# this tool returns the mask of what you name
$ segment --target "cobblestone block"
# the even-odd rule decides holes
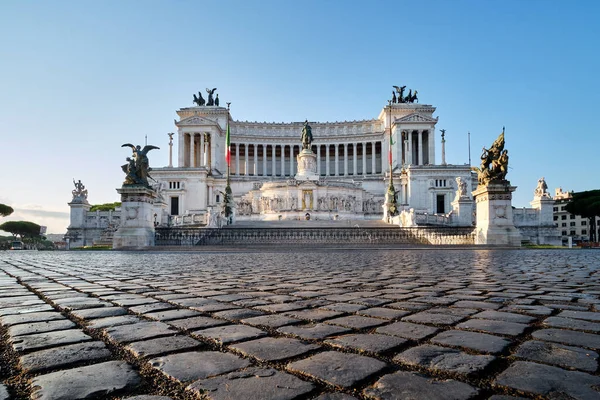
[[[594,312],[574,311],[569,310],[563,311],[557,315],[558,317],[567,318],[579,319],[584,320],[596,322],[600,322],[600,312]]]
[[[500,311],[517,312],[535,316],[549,316],[554,311],[550,308],[545,306],[529,305],[515,304],[510,304],[500,310]]]
[[[402,321],[405,321],[423,324],[444,325],[452,325],[464,319],[464,316],[460,316],[448,314],[438,313],[433,313],[425,311],[426,312],[421,312],[402,318]]]
[[[226,326],[219,326],[192,332],[194,336],[211,339],[220,344],[226,344],[239,341],[252,339],[266,336],[266,332],[256,328],[244,325],[228,325]]]
[[[331,310],[321,309],[310,309],[306,310],[290,311],[282,314],[288,316],[302,320],[315,321],[321,321],[332,318],[342,315],[342,313]]]
[[[570,345],[579,346],[596,349],[600,349],[600,335],[592,334],[582,332],[554,329],[542,329],[532,333],[532,337],[539,340],[555,342]]]
[[[600,377],[581,372],[573,371],[569,371],[556,367],[527,362],[518,361],[510,365],[508,369],[501,373],[497,378],[495,382],[496,385],[504,386],[536,395],[546,396],[551,398],[580,399],[596,399],[600,397]]]
[[[322,306],[321,308],[344,313],[354,313],[360,310],[366,309],[368,307],[364,305],[345,303],[332,303],[334,304],[330,304]]]
[[[0,305],[0,317],[9,315],[24,314],[47,311],[52,311],[55,309],[48,304],[43,303],[40,299],[40,303],[44,304],[30,305],[21,305],[10,307],[4,307]]]
[[[354,334],[350,335],[341,336],[327,340],[324,342],[337,347],[354,349],[362,352],[379,353],[387,351],[398,347],[408,342],[404,339],[393,336],[374,334]]]
[[[127,314],[127,309],[120,307],[102,307],[98,308],[92,308],[88,309],[76,310],[71,311],[71,315],[75,316],[77,318],[85,320],[109,317],[119,316]]]
[[[105,335],[111,340],[118,343],[125,343],[153,338],[161,336],[173,335],[177,332],[168,325],[160,322],[140,322],[134,324],[111,327],[104,329]]]
[[[583,370],[591,372],[595,372],[598,366],[598,353],[593,351],[581,348],[539,341],[529,341],[522,344],[516,351],[515,356],[533,361],[539,361],[548,364],[552,364],[564,367]]]
[[[128,308],[132,312],[138,314],[144,314],[146,313],[167,310],[175,308],[175,306],[169,303],[159,302],[154,303],[146,304],[132,307]]]
[[[420,311],[428,309],[432,307],[433,306],[425,303],[424,303],[409,301],[411,302],[405,301],[401,302],[396,302],[387,304],[386,307],[388,307],[405,310],[412,311]]]
[[[357,310],[357,314],[363,316],[380,318],[389,319],[395,319],[400,318],[409,314],[409,311],[404,311],[396,309],[387,308],[381,307],[375,307],[367,309],[358,311]]]
[[[177,309],[173,310],[167,310],[145,313],[144,316],[148,318],[161,321],[165,321],[178,319],[191,317],[198,316],[202,316],[199,312],[191,310],[185,309]]]
[[[102,359],[110,357],[111,353],[102,342],[93,341],[75,344],[38,351],[21,356],[19,366],[26,372],[37,372],[43,370],[61,367],[81,362],[88,362]]]
[[[543,324],[550,327],[559,328],[564,328],[576,330],[596,332],[600,332],[600,323],[576,319],[557,317],[549,317],[544,320]]]
[[[358,398],[342,393],[324,393],[314,398],[313,400],[358,400]]]
[[[345,387],[349,387],[380,371],[387,366],[385,363],[375,359],[363,356],[330,351],[317,354],[308,358],[288,364],[287,369],[291,371],[303,374],[326,382],[332,385]]]
[[[81,331],[76,329],[71,329],[69,330],[65,330],[22,336],[20,336],[10,339],[13,349],[20,352],[27,352],[39,349],[74,343],[79,343],[93,339]]]
[[[419,340],[434,334],[439,331],[438,329],[431,327],[423,325],[410,323],[406,322],[396,322],[376,329],[376,332],[389,335],[398,336],[403,338],[415,340]]]
[[[413,366],[418,366],[436,371],[442,371],[468,375],[481,371],[488,366],[491,362],[495,360],[495,357],[490,355],[472,355],[453,349],[430,345],[423,345],[409,349],[395,357],[393,361]]]
[[[412,372],[399,371],[393,374],[387,375],[379,379],[373,386],[367,388],[362,392],[369,398],[385,400],[402,400],[406,399],[417,400],[466,400],[472,398],[478,394],[478,390],[465,383],[460,382],[453,380],[434,380]]]
[[[136,316],[132,315],[122,315],[118,316],[110,317],[94,319],[88,322],[87,326],[88,328],[97,329],[107,328],[117,326],[132,324],[138,323],[142,320]]]
[[[522,334],[528,325],[504,321],[476,319],[470,319],[455,326],[457,328],[475,330],[504,335],[515,336]]]
[[[110,361],[103,363],[55,372],[35,377],[32,382],[32,399],[41,400],[70,400],[83,399],[93,396],[107,396],[120,391],[131,390],[138,386],[141,382],[140,376],[126,363],[122,361]]]
[[[216,326],[225,325],[229,324],[229,322],[208,317],[198,316],[200,317],[194,317],[182,319],[175,320],[171,320],[167,322],[168,324],[184,330],[192,330],[202,328],[207,328]]]
[[[388,322],[388,321],[377,318],[366,317],[362,316],[347,316],[331,319],[324,322],[327,324],[332,324],[354,329],[363,329],[370,328],[382,325]]]
[[[314,385],[308,382],[303,381],[296,377],[273,369],[253,367],[240,372],[233,372],[229,374],[208,379],[199,380],[188,386],[188,390],[201,395],[205,390],[212,400],[252,399],[271,400],[292,400],[310,392],[314,389]]]
[[[66,319],[60,320],[30,323],[15,325],[9,328],[8,331],[9,336],[13,337],[17,336],[48,332],[67,329],[75,327],[74,323]]]
[[[41,322],[65,319],[59,312],[52,312],[38,312],[23,314],[7,315],[0,318],[0,324],[9,327],[14,325],[26,323]]]
[[[230,348],[238,351],[247,356],[251,356],[263,361],[278,361],[298,356],[319,348],[320,346],[313,344],[306,344],[298,340],[289,338],[273,338],[269,337],[245,342],[229,346]]]
[[[505,348],[511,344],[509,340],[493,335],[476,332],[453,330],[449,330],[440,333],[431,339],[432,343],[465,348],[487,353],[496,354],[501,353]]]
[[[453,304],[453,307],[459,307],[479,309],[486,309],[495,310],[501,307],[501,304],[494,303],[481,301],[472,301],[462,300],[464,301],[459,301]]]
[[[213,314],[215,317],[222,318],[228,320],[237,322],[243,319],[255,317],[265,315],[265,313],[260,311],[244,308],[237,308],[239,309],[234,309],[217,312]]]
[[[201,352],[195,351],[168,355],[150,360],[149,363],[152,367],[156,368],[169,377],[177,380],[181,382],[190,382],[199,379],[203,379],[244,368],[250,365],[250,362],[232,354],[211,351]]]
[[[520,314],[487,310],[473,315],[473,318],[484,319],[497,320],[518,323],[527,324],[533,322],[536,318]]]
[[[277,329],[278,332],[296,336],[306,340],[318,339],[322,339],[326,337],[338,334],[350,332],[350,329],[336,326],[323,324],[317,324],[299,325],[285,326]]]
[[[256,326],[265,326],[271,328],[276,328],[287,325],[291,325],[302,321],[298,319],[292,318],[285,315],[279,314],[270,314],[261,316],[248,318],[241,320],[242,323],[251,325]]]
[[[200,347],[202,343],[186,336],[170,336],[129,343],[126,347],[126,349],[133,353],[137,357],[148,357],[175,352],[176,351],[187,350],[191,350],[195,348]]]

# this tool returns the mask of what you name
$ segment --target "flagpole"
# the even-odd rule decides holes
[[[391,111],[392,107],[392,101],[388,99],[388,111],[389,139],[389,150],[388,154],[389,164],[389,182],[386,199],[387,213],[388,215],[385,217],[389,217],[397,215],[397,205],[395,195],[395,188],[393,184],[393,174],[392,139]],[[385,219],[389,222],[388,218]]]
[[[226,143],[226,154],[227,168],[226,183],[224,203],[226,223],[228,225],[232,223],[231,217],[232,213],[231,209],[232,191],[230,185],[230,166],[231,162],[230,141],[230,106],[231,102],[227,102],[227,120]]]

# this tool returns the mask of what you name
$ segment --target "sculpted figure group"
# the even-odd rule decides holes
[[[396,92],[392,91],[392,103],[414,103],[419,101],[417,95],[418,91],[415,89],[414,94],[410,88],[407,96],[404,96],[404,92],[407,86],[392,86],[395,88]],[[397,92],[397,96],[396,93]]]
[[[213,88],[213,89],[206,88],[206,91],[208,95],[208,100],[204,99],[201,92],[198,92],[198,96],[197,97],[194,93],[193,98],[194,98],[193,102],[198,106],[219,106],[219,99],[218,94],[216,94],[216,98],[213,98],[213,95],[217,88]]]
[[[121,166],[126,175],[123,185],[141,185],[149,187],[148,178],[150,177],[148,173],[150,171],[149,162],[147,155],[148,152],[153,149],[159,149],[159,147],[147,145],[142,149],[140,145],[135,146],[128,143],[121,146],[122,147],[130,147],[133,153],[131,157],[127,157],[126,159],[128,163]]]
[[[508,151],[504,149],[505,140],[504,139],[504,128],[503,131],[493,143],[489,149],[483,148],[481,159],[481,165],[479,168],[475,167],[474,168],[478,173],[478,181],[479,185],[486,185],[492,181],[505,181],[508,169]]]
[[[73,178],[74,187],[75,185],[75,190],[72,191],[73,199],[74,200],[80,200],[84,201],[87,199],[88,195],[88,191],[82,183],[80,179],[76,182]]]

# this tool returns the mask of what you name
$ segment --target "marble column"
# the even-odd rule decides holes
[[[367,172],[366,167],[367,163],[366,142],[362,142],[361,144],[362,158],[362,175],[365,176],[366,176]]]
[[[317,145],[317,175],[321,176],[321,145]]]
[[[239,148],[239,143],[237,143],[235,144],[236,150],[236,167],[235,171],[236,171],[235,175],[240,175],[240,164],[239,159],[240,155]]]
[[[339,176],[339,144],[336,143],[335,146],[335,176]]]
[[[258,145],[256,144],[253,145],[254,155],[253,174],[255,176],[259,175],[258,174]]]
[[[271,159],[272,169],[271,176],[276,176],[276,145],[274,144],[271,145],[272,153],[272,161]]]
[[[295,160],[294,153],[295,146],[294,145],[290,145],[290,158],[289,165],[290,177],[294,177],[295,174],[294,169],[294,164]]]
[[[190,133],[190,163],[189,167],[193,168],[194,166],[195,168],[195,133]]]
[[[371,142],[372,153],[371,166],[372,170],[371,174],[376,174],[376,142]]]
[[[262,176],[267,176],[267,145],[265,144],[262,145],[263,149],[263,167]]]
[[[344,149],[344,176],[347,176],[348,174],[348,143],[344,143],[343,145]]]
[[[381,168],[382,174],[389,168],[388,159],[387,155],[384,155],[383,153],[384,147],[384,143],[382,140],[381,145],[382,152],[381,157]]]
[[[357,158],[357,144],[355,141],[353,144],[352,142],[353,154],[353,176],[356,176],[358,172],[357,163],[358,159]]]
[[[244,170],[244,175],[248,176],[249,174],[249,164],[250,166],[249,159],[249,152],[248,143],[245,143],[244,146]]]
[[[286,147],[283,143],[281,146],[281,176],[284,177],[285,175],[285,149]]]
[[[417,153],[418,151],[417,158],[417,165],[423,165],[423,151],[422,140],[423,130],[418,130],[418,146]]]
[[[409,131],[408,134],[408,151],[407,164],[412,165],[413,163],[412,143],[412,131]]]
[[[330,174],[330,156],[329,152],[330,150],[330,146],[328,143],[326,146],[325,144],[326,153],[325,151],[326,165],[326,176],[329,176]]]
[[[199,151],[199,155],[198,159],[199,163],[198,167],[202,167],[205,165],[204,146],[205,145],[204,138],[204,133],[200,133],[199,135],[200,139]]]
[[[182,132],[178,132],[178,167],[180,168],[185,167],[185,148],[184,150],[185,142],[185,134]]]

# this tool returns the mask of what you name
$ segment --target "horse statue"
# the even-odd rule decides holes
[[[194,95],[196,94],[193,95],[194,99],[193,102],[199,106],[204,106],[205,104],[205,100],[202,95],[201,92],[198,92],[198,96]]]
[[[208,94],[207,106],[214,106],[214,102],[213,95],[217,88],[210,89],[206,88],[206,91]]]

